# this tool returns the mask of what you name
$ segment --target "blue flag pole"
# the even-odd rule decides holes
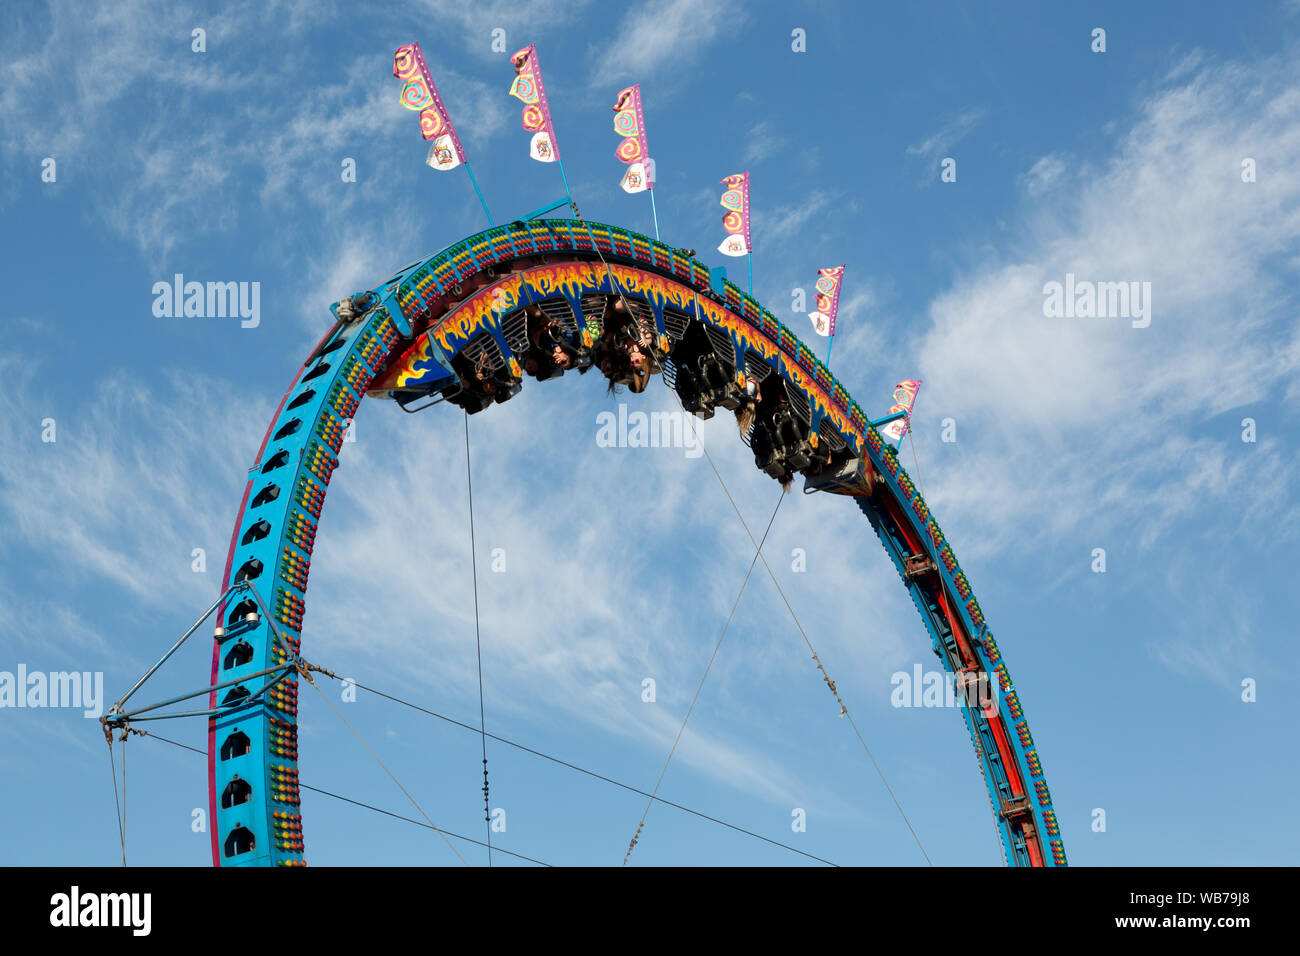
[[[656,207],[655,203],[653,185],[648,190],[650,194],[650,199],[652,210],[652,214],[654,222],[655,236],[656,240],[660,240],[660,234]]]
[[[573,203],[571,190],[567,180],[567,175],[566,175],[562,160],[557,159],[565,190],[571,204]]]
[[[471,168],[470,164],[467,160],[464,164],[490,226],[495,226],[494,221],[487,206],[483,195]]]
[[[749,294],[752,298],[753,287],[752,252],[747,254],[749,279]]]
[[[829,360],[831,349],[833,346],[834,334],[832,333],[829,337],[828,348],[826,358],[824,363],[829,369]]]

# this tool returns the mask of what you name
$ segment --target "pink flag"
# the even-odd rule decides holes
[[[725,255],[736,257],[747,255],[752,251],[750,232],[749,199],[749,171],[740,174],[732,175],[722,180],[721,184],[727,187],[721,197],[720,204],[727,210],[723,218],[723,226],[727,235],[717,250]]]
[[[824,336],[835,335],[835,325],[843,273],[845,265],[835,268],[819,269],[816,285],[816,310],[808,314],[818,335]]]
[[[554,132],[535,46],[531,45],[516,52],[512,57],[516,75],[509,92],[525,104],[522,113],[522,125],[525,130],[534,134],[530,142],[530,157],[540,162],[556,162],[559,158],[558,145]]]
[[[625,192],[636,193],[653,188],[654,165],[648,154],[648,147],[639,84],[624,89],[618,94],[614,108],[614,129],[623,139],[616,151],[616,157],[629,166],[619,184]]]
[[[449,170],[467,161],[465,152],[429,72],[417,42],[401,47],[394,53],[394,75],[404,81],[400,96],[402,104],[408,108],[420,111],[420,127],[424,140],[433,140],[426,162],[437,170]]]
[[[907,416],[887,423],[882,429],[882,434],[887,441],[891,441],[897,447],[908,430],[910,422],[910,415],[922,380],[907,380],[897,384],[893,394],[894,403],[888,413],[906,412]]]

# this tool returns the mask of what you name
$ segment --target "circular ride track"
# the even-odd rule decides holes
[[[310,563],[318,522],[347,426],[365,394],[393,399],[409,411],[443,399],[475,413],[520,391],[532,338],[529,317],[554,322],[582,366],[601,337],[607,304],[615,301],[652,335],[652,351],[665,381],[678,391],[685,409],[706,416],[744,403],[746,379],[757,383],[764,401],[746,435],[763,470],[782,479],[801,471],[810,487],[850,498],[866,516],[897,568],[932,638],[934,651],[959,683],[991,675],[992,687],[962,695],[962,711],[986,782],[1006,860],[1010,865],[1063,866],[1067,861],[1042,767],[1008,670],[952,549],[890,446],[860,408],[808,349],[768,311],[689,254],[620,228],[577,220],[533,220],[491,228],[404,269],[371,291],[333,305],[336,323],[306,359],[283,397],[250,470],[228,554],[222,587],[239,586],[222,605],[213,658],[208,736],[208,773],[213,865],[305,865],[297,765],[297,668]]]

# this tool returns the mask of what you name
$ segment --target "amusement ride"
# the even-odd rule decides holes
[[[857,404],[809,348],[749,293],[743,290],[687,250],[662,242],[654,207],[655,238],[583,218],[564,175],[535,46],[516,52],[511,92],[522,104],[531,158],[560,166],[565,196],[510,222],[495,223],[417,43],[393,56],[403,104],[418,111],[431,167],[442,171],[465,166],[490,226],[330,306],[334,322],[295,371],[252,461],[231,537],[220,592],[210,607],[101,719],[110,750],[155,720],[189,717],[205,719],[211,855],[213,866],[305,866],[297,722],[299,688],[337,676],[302,655],[307,588],[318,527],[346,432],[365,398],[392,401],[410,414],[437,404],[458,406],[467,418],[516,397],[527,383],[597,370],[610,387],[642,391],[656,374],[674,392],[685,412],[704,419],[731,412],[759,468],[788,487],[800,475],[805,493],[846,499],[864,515],[891,560],[928,631],[934,652],[960,687],[981,689],[963,696],[960,707],[987,790],[1005,862],[1012,866],[1065,866],[1066,856],[1041,761],[1010,673],[955,553],[897,454],[919,382],[899,382],[888,414],[874,419]],[[140,708],[131,699],[187,639],[214,620],[209,684],[194,692]],[[624,191],[654,193],[654,162],[649,158],[640,87],[621,90],[614,104]],[[723,255],[750,258],[749,174],[723,178]],[[844,267],[819,270],[813,331],[832,337]],[[880,769],[789,601],[785,602],[824,680],[878,773]],[[781,589],[748,525],[754,553],[750,571],[760,562]],[[485,728],[483,741],[485,816],[489,804]],[[202,710],[167,709],[203,697]],[[429,826],[448,838],[406,793]],[[639,825],[623,862],[641,837]]]

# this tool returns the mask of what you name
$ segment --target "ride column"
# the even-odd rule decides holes
[[[225,627],[214,648],[213,685],[237,679],[239,683],[210,698],[210,707],[220,709],[209,721],[209,793],[213,864],[219,866],[304,866],[297,747],[297,671],[311,554],[324,501],[347,428],[368,386],[409,327],[391,318],[392,300],[355,319],[343,315],[292,381],[267,432],[248,483],[232,540],[223,588],[233,582],[248,581],[249,592],[234,609],[219,608]]]

